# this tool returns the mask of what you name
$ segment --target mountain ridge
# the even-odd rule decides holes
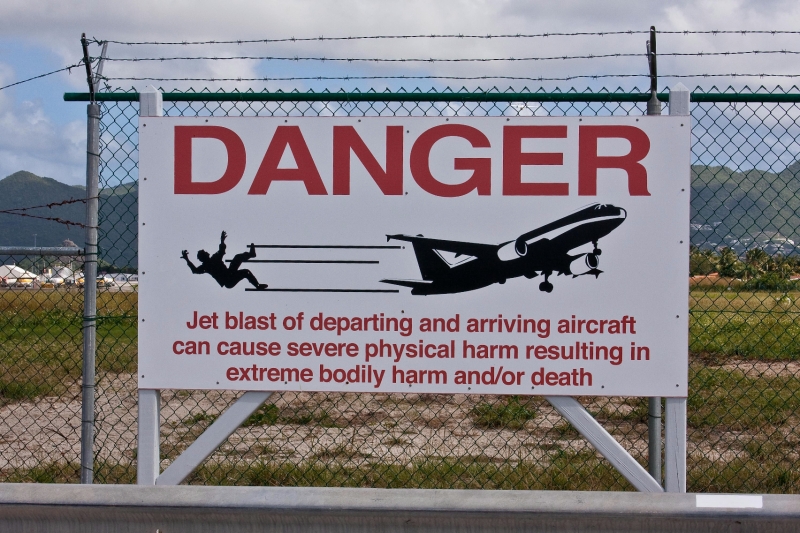
[[[0,246],[60,246],[65,239],[73,240],[80,248],[85,246],[84,231],[82,227],[35,217],[54,218],[81,224],[85,221],[85,187],[68,185],[48,177],[41,177],[27,171],[18,171],[0,180],[0,211],[13,209],[30,208],[71,200],[80,200],[69,204],[31,209],[21,212],[28,216],[22,216],[18,214],[0,213]],[[138,185],[131,183],[100,189],[99,238],[100,260],[119,266],[136,266],[137,243]]]
[[[759,246],[771,253],[791,254],[800,252],[800,159],[778,173],[755,169],[737,171],[724,166],[692,165],[691,243],[700,248],[730,247],[741,254],[751,247]],[[100,252],[102,260],[118,266],[137,266],[137,251],[138,183],[131,182],[100,189]],[[68,185],[48,177],[41,177],[26,171],[18,171],[0,180],[0,210],[39,206],[71,199],[78,200],[85,197],[85,187]],[[66,239],[73,240],[79,247],[84,247],[84,232],[82,228],[36,218],[0,213],[0,246],[33,246],[35,233],[37,246],[58,246]],[[81,224],[85,218],[85,205],[81,201],[65,205],[27,210],[26,214],[44,217],[56,217]]]

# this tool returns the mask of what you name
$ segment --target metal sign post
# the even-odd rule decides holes
[[[687,431],[687,397],[667,397],[665,401],[666,407],[665,430],[665,480],[664,487],[666,492],[686,492]],[[669,112],[670,116],[680,116],[690,120],[690,91],[683,83],[678,83],[670,89]]]
[[[158,390],[140,388],[138,392],[139,397],[138,406],[138,440],[137,463],[137,484],[142,485],[154,485],[160,472],[160,391]],[[161,92],[150,85],[140,93],[139,117],[158,117],[163,116],[163,101]]]

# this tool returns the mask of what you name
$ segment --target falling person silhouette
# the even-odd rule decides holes
[[[268,285],[259,283],[253,274],[248,269],[240,269],[241,263],[256,256],[254,244],[249,244],[249,251],[235,255],[227,267],[222,260],[226,250],[225,240],[228,234],[223,230],[218,251],[212,255],[204,250],[199,250],[196,254],[201,266],[196,267],[188,257],[188,250],[183,250],[181,256],[190,268],[193,274],[210,274],[221,286],[229,289],[234,287],[245,278],[257,289],[266,289]]]

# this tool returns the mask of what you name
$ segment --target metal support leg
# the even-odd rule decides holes
[[[649,468],[648,469],[651,476],[660,483],[662,476],[662,405],[660,397],[649,397],[648,422]]]
[[[675,492],[686,493],[687,431],[687,398],[666,398],[665,438],[665,492]]]
[[[139,393],[137,471],[137,485],[155,485],[157,479],[160,472],[160,390],[139,389]]]
[[[566,419],[637,489],[642,492],[663,492],[661,485],[654,479],[647,472],[573,397],[549,396],[545,397],[561,415]]]
[[[232,405],[171,464],[154,482],[159,485],[177,485],[189,476],[194,469],[198,466],[226,440],[252,414],[268,399],[272,392],[246,392],[237,402]]]
[[[686,429],[687,419],[687,398],[666,398],[665,429],[665,491],[670,492],[686,492],[686,483],[687,433]],[[684,116],[688,119],[690,115],[690,90],[680,82],[670,88],[669,111],[670,116]]]
[[[137,483],[141,485],[154,485],[160,473],[160,391],[156,390],[139,389],[139,397]],[[163,116],[163,98],[160,92],[154,86],[147,86],[140,94],[140,117]]]

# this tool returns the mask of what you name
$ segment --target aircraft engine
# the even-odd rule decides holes
[[[585,274],[596,269],[599,265],[599,260],[595,254],[587,253],[589,254],[583,254],[577,257],[570,263],[569,268],[570,273],[576,276]]]
[[[527,252],[528,248],[527,243],[521,237],[516,240],[514,248],[517,254],[521,257],[525,256]]]
[[[523,235],[514,241],[509,241],[501,245],[497,252],[498,258],[502,261],[512,261],[527,255],[530,248]],[[533,249],[532,256],[541,253],[547,252],[547,239],[542,239],[533,243]]]

